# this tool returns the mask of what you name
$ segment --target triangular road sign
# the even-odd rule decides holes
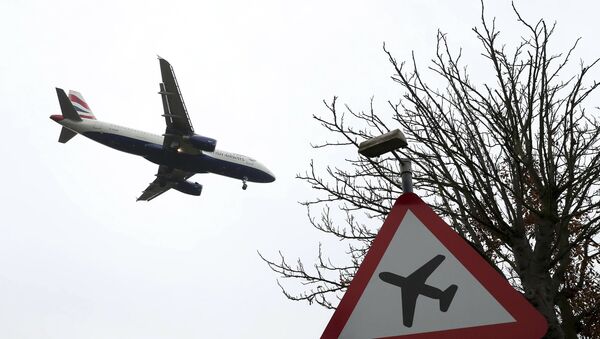
[[[321,339],[414,338],[528,338],[541,338],[548,328],[545,318],[464,240],[415,194],[407,193],[398,198],[323,334]]]

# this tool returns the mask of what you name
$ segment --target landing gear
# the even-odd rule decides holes
[[[243,177],[242,180],[243,182],[242,189],[245,190],[247,189],[247,177]]]

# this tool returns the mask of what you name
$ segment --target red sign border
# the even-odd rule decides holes
[[[407,211],[411,211],[481,284],[514,318],[515,322],[430,332],[397,336],[384,337],[388,339],[400,338],[405,339],[424,339],[428,338],[455,339],[468,337],[497,339],[506,338],[540,338],[546,333],[547,323],[545,319],[521,294],[512,287],[504,277],[500,274],[473,248],[426,204],[415,193],[406,193],[398,198],[366,255],[364,260],[323,333],[320,339],[329,339],[338,338],[352,313],[402,221]]]

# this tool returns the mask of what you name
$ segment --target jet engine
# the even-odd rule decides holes
[[[195,134],[194,135],[188,136],[183,136],[183,139],[187,142],[188,142],[195,147],[203,151],[212,152],[215,150],[217,141],[214,139]]]
[[[181,181],[179,181],[172,187],[175,189],[183,193],[191,195],[199,196],[201,193],[202,189],[202,185],[195,182],[192,182],[185,180]]]

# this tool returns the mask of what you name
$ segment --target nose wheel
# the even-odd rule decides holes
[[[247,183],[247,177],[245,177],[241,180],[243,181],[242,189],[245,190],[246,190],[248,186]]]

